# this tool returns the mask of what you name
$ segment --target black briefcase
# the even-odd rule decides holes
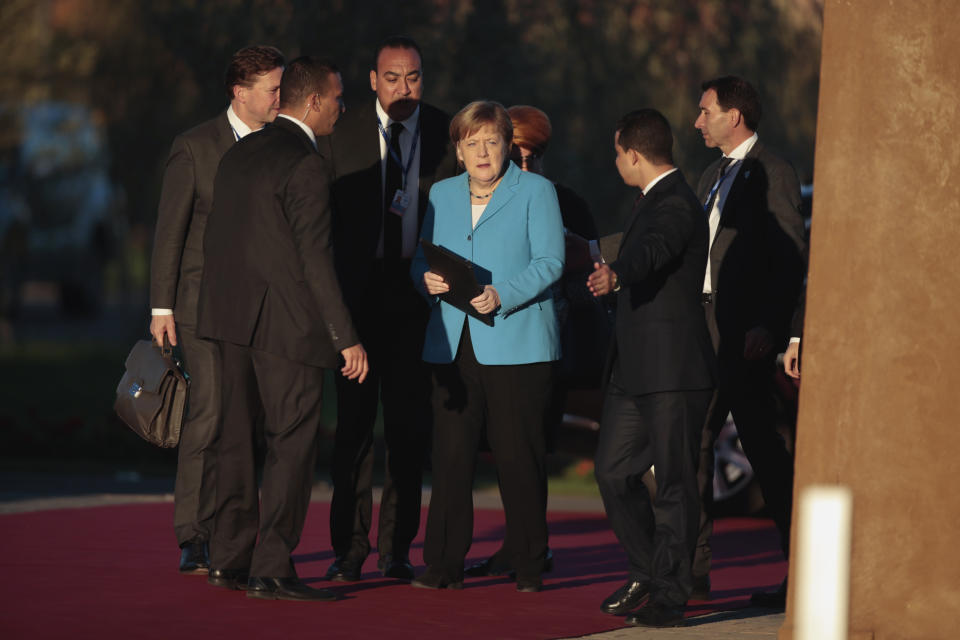
[[[148,340],[141,340],[136,343],[126,359],[126,371],[117,387],[114,409],[123,422],[146,441],[161,447],[170,448],[178,445],[188,397],[189,380],[165,338],[163,348]]]

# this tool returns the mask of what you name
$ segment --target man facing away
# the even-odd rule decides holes
[[[378,403],[382,403],[386,456],[377,541],[379,571],[386,576],[406,580],[414,578],[408,550],[419,529],[423,464],[429,451],[430,377],[421,355],[429,309],[410,281],[408,274],[432,183],[454,175],[455,161],[449,145],[449,116],[421,100],[423,89],[422,57],[418,45],[408,37],[394,36],[384,40],[375,52],[369,77],[375,97],[346,113],[333,135],[320,141],[321,149],[329,145],[335,175],[332,190],[336,268],[345,298],[361,339],[370,354],[370,380],[362,385],[340,377],[336,379],[338,416],[332,467],[334,489],[330,520],[331,538],[336,558],[326,575],[329,580],[356,581],[370,549],[369,534],[372,513],[373,433]]]
[[[333,64],[306,56],[290,62],[281,79],[279,116],[273,125],[244,139],[225,154],[215,179],[215,201],[204,243],[205,266],[201,288],[198,335],[215,340],[221,350],[223,423],[219,442],[215,516],[209,582],[216,586],[247,590],[247,596],[267,599],[334,600],[332,592],[309,588],[298,579],[291,556],[299,541],[310,498],[319,424],[323,369],[338,366],[338,352],[343,358],[342,375],[363,382],[368,370],[366,354],[358,339],[337,284],[330,241],[329,169],[316,147],[316,136],[330,134],[343,108],[341,78]],[[260,496],[257,491],[253,439],[255,419],[263,414],[266,451]]]
[[[164,174],[152,257],[150,290],[152,313],[150,332],[160,345],[167,336],[171,345],[179,345],[184,367],[191,377],[188,411],[180,436],[174,498],[174,527],[181,553],[179,569],[183,573],[207,573],[209,566],[209,547],[214,509],[216,461],[215,445],[220,414],[220,355],[212,343],[198,339],[196,335],[198,294],[203,266],[202,243],[208,216],[212,208],[214,177],[222,155],[239,139],[273,121],[279,109],[279,89],[284,60],[280,51],[270,46],[249,46],[234,53],[226,73],[226,90],[230,103],[226,111],[180,135],[174,140]]]
[[[691,561],[696,540],[700,508],[697,487],[697,462],[702,426],[714,387],[714,356],[699,302],[707,251],[707,223],[694,194],[672,162],[672,133],[665,118],[653,109],[631,112],[619,122],[615,136],[616,166],[625,184],[643,190],[625,229],[618,256],[610,265],[597,263],[587,282],[595,296],[616,292],[617,306],[614,334],[604,378],[606,386],[595,464],[597,480],[609,521],[629,560],[629,579],[600,605],[603,611],[615,615],[625,615],[627,624],[659,627],[682,624],[684,607],[692,590]],[[656,468],[657,491],[654,503],[640,478],[652,466]]]
[[[788,558],[793,476],[793,459],[775,425],[776,413],[772,385],[776,354],[787,341],[788,327],[803,281],[805,244],[799,183],[794,169],[759,140],[756,132],[762,111],[757,91],[742,78],[728,76],[704,82],[695,127],[701,131],[706,147],[719,148],[723,154],[702,174],[697,191],[710,227],[710,254],[703,281],[703,308],[717,355],[719,370],[718,388],[703,434],[699,480],[704,507],[694,567],[696,597],[705,597],[709,593],[710,545],[714,437],[732,411],[742,447],[754,470],[770,514],[779,530],[784,555]],[[773,593],[753,594],[754,605],[784,608],[786,581]]]

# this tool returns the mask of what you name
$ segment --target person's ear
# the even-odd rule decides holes
[[[376,70],[371,70],[369,73],[370,83],[371,88],[375,93],[377,90],[377,74]]]

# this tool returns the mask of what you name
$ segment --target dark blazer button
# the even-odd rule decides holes
[[[471,241],[472,237],[472,235],[468,235],[467,237],[467,241]]]

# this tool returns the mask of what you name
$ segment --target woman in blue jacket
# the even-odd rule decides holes
[[[550,395],[554,360],[560,358],[558,328],[550,287],[561,275],[564,262],[563,226],[554,185],[547,179],[521,170],[508,159],[513,126],[505,109],[496,102],[471,102],[451,120],[451,138],[465,173],[432,186],[421,237],[472,261],[483,292],[470,303],[480,314],[493,314],[492,327],[437,298],[450,289],[441,276],[430,271],[421,249],[414,258],[410,274],[433,307],[427,329],[423,358],[434,365],[433,487],[427,523],[424,556],[428,568],[413,585],[430,588],[462,588],[463,564],[471,543],[473,521],[472,486],[479,440],[483,425],[497,466],[506,523],[504,551],[511,566],[516,567],[518,591],[539,591],[547,548],[544,419]]]

